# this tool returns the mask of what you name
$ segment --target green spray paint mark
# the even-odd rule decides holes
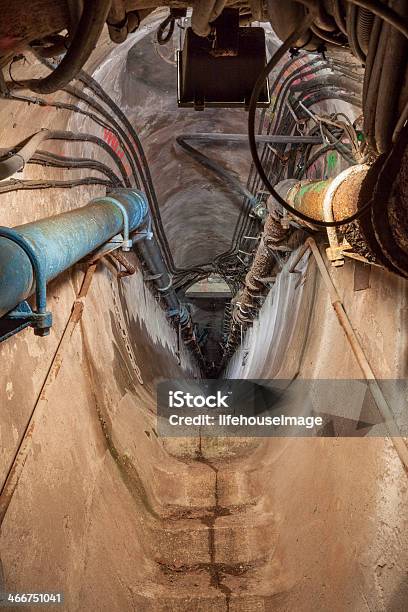
[[[337,163],[337,153],[335,152],[330,152],[327,156],[327,168],[328,172],[329,172],[334,169]]]

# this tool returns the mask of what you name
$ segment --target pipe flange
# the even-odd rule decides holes
[[[324,196],[322,208],[324,222],[334,222],[333,203],[336,194],[340,186],[351,177],[364,172],[366,174],[370,167],[366,164],[362,164],[349,167],[334,178],[330,184]],[[326,227],[330,247],[333,249],[338,249],[339,245],[336,228],[334,227]]]
[[[163,293],[167,291],[171,288],[173,284],[173,280],[172,276],[168,273],[167,272],[169,280],[167,285],[164,287],[156,287],[158,292]]]

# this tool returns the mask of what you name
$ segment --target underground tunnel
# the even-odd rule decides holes
[[[407,1],[335,0],[268,1],[44,0],[0,2],[0,487],[0,607],[7,609],[126,612],[345,612],[401,612],[408,609],[407,465],[408,179]]]

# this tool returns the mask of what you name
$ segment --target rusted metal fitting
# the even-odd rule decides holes
[[[297,210],[319,221],[338,221],[350,216],[356,212],[361,188],[369,170],[369,165],[355,165],[345,170],[333,179],[318,181],[302,181],[292,187],[288,194],[288,201]],[[326,250],[327,255],[333,266],[344,265],[344,254],[351,249],[350,244],[345,240],[343,234],[340,239],[335,227],[327,227],[327,233],[330,247]],[[296,219],[297,223],[316,229],[313,225]],[[364,256],[364,254],[357,251],[357,254]]]
[[[323,216],[324,220],[329,222],[342,219],[353,214],[357,209],[358,198],[361,188],[362,183],[369,169],[369,165],[358,165],[347,168],[331,181],[325,193],[323,201]],[[329,243],[329,247],[326,251],[327,255],[333,266],[337,267],[343,265],[344,261],[344,251],[351,248],[348,243],[340,243],[335,226],[326,228]]]

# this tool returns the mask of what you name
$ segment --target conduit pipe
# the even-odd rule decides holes
[[[39,146],[43,141],[48,139],[49,131],[45,129],[43,129],[32,135],[27,141],[19,150],[18,152],[13,153],[13,148],[3,152],[2,155],[5,159],[0,160],[0,181],[11,176],[15,173],[23,169],[26,163],[30,160],[37,150]]]
[[[112,192],[108,198],[102,197],[97,198],[83,207],[31,223],[12,228],[30,244],[44,271],[45,280],[47,283],[120,233],[124,230],[124,226],[128,223],[129,233],[144,224],[148,211],[146,196],[141,191],[124,189]],[[0,236],[0,316],[4,315],[30,296],[35,291],[35,281],[32,265],[27,254],[19,245],[7,238]]]
[[[182,339],[204,364],[202,353],[196,338],[189,310],[180,302],[172,284],[171,276],[161,256],[160,248],[154,235],[145,228],[150,226],[150,216],[145,194],[137,190],[117,189],[108,196],[96,198],[81,208],[13,228],[13,232],[29,244],[43,272],[43,280],[47,283],[119,234],[123,232],[123,247],[128,251],[132,241],[128,239],[129,235],[137,229],[144,230],[144,239],[136,242],[135,249],[144,261],[151,274],[151,278],[166,303],[168,316],[179,323]],[[36,282],[32,264],[26,251],[11,239],[1,235],[0,227],[0,317],[8,313],[34,293]]]
[[[204,361],[200,347],[195,334],[194,328],[189,311],[185,305],[181,303],[173,286],[171,275],[162,257],[159,245],[154,235],[150,233],[148,239],[135,243],[134,248],[144,262],[150,275],[145,279],[153,281],[156,288],[161,295],[166,305],[169,318],[180,325],[180,331],[182,339],[196,355],[203,365]]]
[[[162,257],[158,243],[153,234],[149,239],[136,243],[135,249],[139,254],[141,259],[144,261],[150,275],[146,278],[153,281],[157,289],[161,294],[167,305],[169,316],[180,316],[180,303],[172,284],[172,278]]]
[[[213,132],[201,133],[181,134],[178,138],[185,141],[188,140],[192,141],[209,143],[214,142],[220,142],[224,144],[232,142],[248,144],[248,134]],[[284,144],[288,145],[289,144],[323,144],[323,140],[321,136],[298,135],[270,134],[262,134],[255,137],[257,143]]]

